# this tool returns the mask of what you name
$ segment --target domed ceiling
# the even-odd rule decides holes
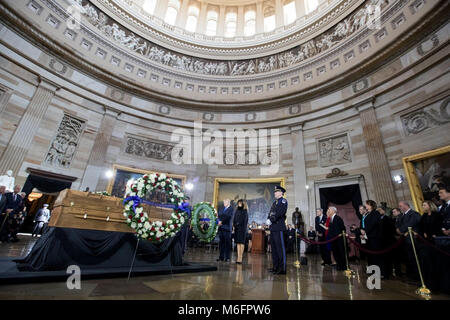
[[[209,0],[31,0],[26,5],[12,1],[7,2],[21,15],[23,20],[40,26],[39,32],[48,36],[46,44],[53,54],[61,52],[61,59],[78,68],[85,69],[87,74],[133,95],[194,109],[230,111],[271,109],[303,102],[328,92],[339,90],[380,67],[402,50],[407,50],[408,41],[415,38],[415,33],[431,32],[430,27],[437,28],[438,24],[432,22],[432,15],[442,17],[446,1],[430,2],[422,0],[234,0],[227,1]],[[38,15],[45,8],[50,14]],[[64,27],[72,22],[76,27]],[[36,40],[43,41],[40,35]]]

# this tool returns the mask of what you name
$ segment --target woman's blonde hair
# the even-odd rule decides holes
[[[423,203],[427,203],[430,209],[430,212],[437,212],[438,210],[438,209],[434,202],[433,202],[429,200],[424,200]]]
[[[242,199],[240,199],[237,201],[237,205],[239,208],[239,202],[242,202],[243,204],[243,209],[248,210],[248,206],[246,200]]]

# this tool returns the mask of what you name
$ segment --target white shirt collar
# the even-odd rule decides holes
[[[410,210],[411,212],[411,208],[410,208],[403,214],[407,214]]]
[[[447,205],[450,205],[450,200],[448,200],[447,203]]]

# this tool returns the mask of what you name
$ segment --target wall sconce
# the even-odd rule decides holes
[[[393,178],[396,183],[401,184],[404,182],[404,177],[401,175],[395,175]]]

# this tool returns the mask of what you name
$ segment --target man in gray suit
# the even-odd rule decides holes
[[[411,227],[413,232],[419,233],[419,227],[421,216],[418,212],[412,210],[408,202],[404,201],[399,201],[399,207],[403,214],[399,219],[397,226],[397,232],[400,236],[401,234],[406,235],[405,243],[406,253],[408,258],[407,265],[407,276],[418,281],[419,277],[416,260],[412,246],[411,239],[408,233],[408,228]],[[419,244],[416,240],[414,242],[416,249]]]

